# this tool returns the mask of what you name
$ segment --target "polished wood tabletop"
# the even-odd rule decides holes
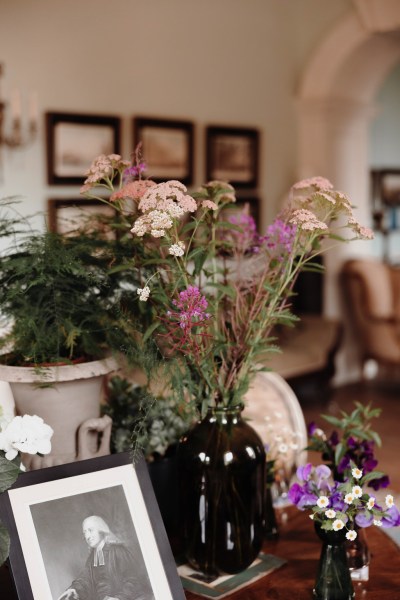
[[[314,584],[321,547],[321,543],[315,534],[313,524],[307,514],[291,507],[285,514],[287,518],[280,526],[280,534],[277,540],[265,542],[263,550],[267,553],[286,559],[287,563],[278,569],[246,587],[226,596],[224,600],[311,600],[313,596],[312,591]],[[367,531],[367,539],[371,554],[370,572],[369,581],[354,583],[355,593],[355,600],[400,600],[400,549],[390,537],[377,527],[370,527]],[[205,598],[190,592],[186,592],[186,600],[200,600]]]
[[[244,588],[227,596],[225,600],[311,600],[321,545],[314,531],[313,525],[306,514],[291,507],[285,514],[287,519],[280,523],[280,534],[277,540],[265,542],[263,550],[267,553],[286,559],[287,563],[275,571]],[[355,600],[400,600],[400,548],[382,530],[371,526],[367,531],[368,544],[372,555],[370,567],[370,577],[368,582],[355,584]],[[17,597],[12,593],[11,579],[7,569],[4,565],[0,570],[0,600],[13,600]],[[202,596],[186,591],[186,600],[201,600]]]

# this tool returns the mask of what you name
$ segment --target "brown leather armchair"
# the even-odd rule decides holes
[[[353,327],[363,367],[368,359],[373,359],[381,366],[400,366],[400,268],[392,266],[376,259],[366,258],[359,258],[346,261],[342,268],[341,277],[351,324]]]

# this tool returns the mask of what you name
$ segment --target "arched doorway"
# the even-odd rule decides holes
[[[370,224],[368,146],[369,124],[374,115],[374,99],[378,90],[388,73],[400,59],[400,3],[395,0],[353,0],[353,11],[333,29],[313,55],[306,68],[297,94],[298,108],[298,176],[302,178],[317,175],[325,176],[333,182],[335,187],[346,192],[357,207],[357,217],[364,224]],[[366,242],[358,242],[347,245],[343,244],[326,254],[325,262],[326,270],[324,289],[324,313],[330,317],[339,317],[342,311],[338,275],[343,261],[351,256],[371,254],[371,249]],[[358,363],[354,345],[346,334],[342,350],[337,361],[337,383],[350,380],[359,374]]]

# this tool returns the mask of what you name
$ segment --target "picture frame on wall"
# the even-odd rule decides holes
[[[66,590],[73,589],[97,598],[94,569],[102,565],[101,585],[114,597],[146,598],[146,600],[184,600],[184,594],[143,456],[132,465],[131,453],[121,453],[22,473],[12,487],[0,496],[0,518],[10,533],[11,541],[9,563],[19,600],[52,600],[65,598]]]
[[[47,164],[47,177],[49,185],[82,185],[85,178],[85,174],[94,158],[102,154],[120,153],[120,118],[115,116],[53,112],[46,112],[46,142]]]
[[[72,234],[81,226],[84,221],[92,216],[97,218],[96,225],[98,231],[101,226],[101,219],[108,220],[116,215],[116,210],[112,207],[100,200],[83,198],[53,198],[48,200],[47,205],[47,223],[49,230],[57,233],[68,234]]]
[[[133,120],[133,128],[134,148],[141,142],[142,146],[142,155],[147,167],[147,175],[156,183],[172,179],[178,180],[187,185],[193,184],[194,168],[194,124],[190,121],[137,116]]]
[[[211,125],[206,127],[206,180],[220,180],[227,181],[237,188],[256,188],[258,184],[259,170],[259,130],[254,128],[216,126]]]

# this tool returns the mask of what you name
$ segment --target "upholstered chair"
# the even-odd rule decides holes
[[[400,366],[400,268],[392,266],[376,259],[366,258],[356,258],[345,262],[342,268],[341,275],[345,298],[350,318],[350,322],[353,327],[363,367],[368,359],[373,359],[381,366]]]

